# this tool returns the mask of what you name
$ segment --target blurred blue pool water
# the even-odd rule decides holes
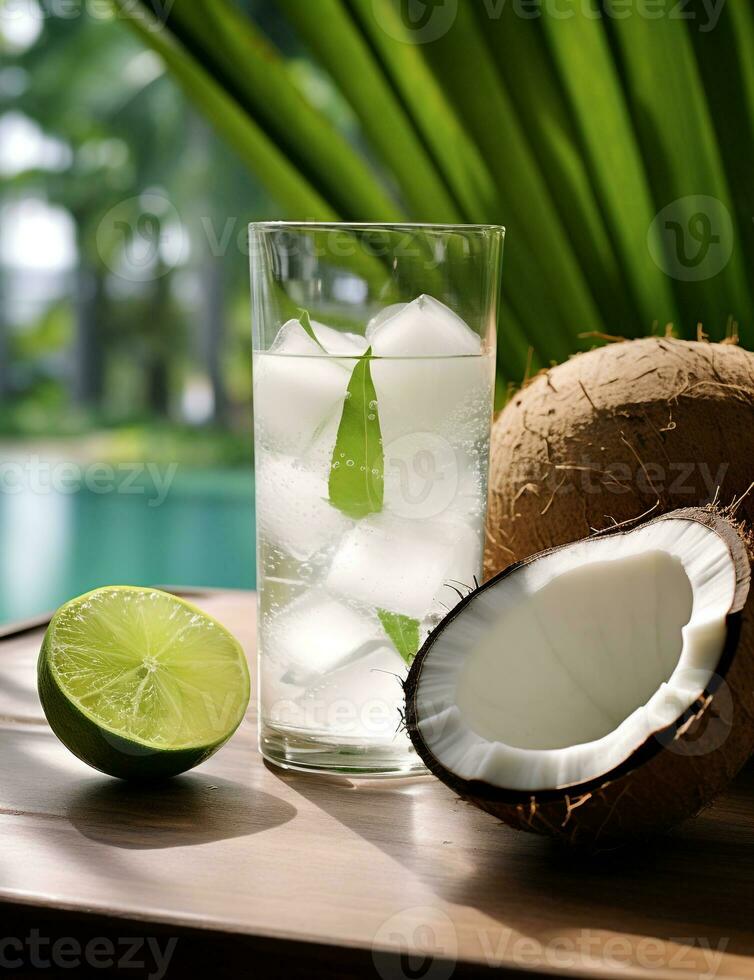
[[[70,493],[47,489],[44,493],[28,485],[0,492],[0,623],[7,623],[52,610],[66,600],[94,588],[110,584],[154,585],[158,584],[254,588],[256,577],[252,470],[226,469],[203,470],[177,469],[162,502],[149,476],[138,478],[125,489],[122,478],[115,489],[82,488]]]

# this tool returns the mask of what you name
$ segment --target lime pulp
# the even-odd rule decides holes
[[[250,687],[247,663],[240,645],[224,627],[188,602],[158,590],[129,587],[108,587],[91,592],[64,605],[52,618],[40,653],[38,673],[40,697],[51,727],[68,748],[82,760],[111,775],[139,778],[173,775],[200,763],[220,747],[238,727],[248,706]]]

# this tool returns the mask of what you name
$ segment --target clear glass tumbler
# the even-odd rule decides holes
[[[259,611],[259,682],[260,751],[272,763],[295,769],[366,776],[397,775],[423,771],[402,726],[403,682],[411,661],[426,636],[481,576],[495,364],[496,331],[504,229],[498,226],[333,224],[272,222],[250,225],[254,360],[254,392]]]

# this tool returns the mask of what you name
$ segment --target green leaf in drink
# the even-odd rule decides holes
[[[308,311],[304,309],[299,309],[299,322],[307,335],[309,336],[325,355],[329,353],[326,350],[315,334]]]
[[[409,665],[419,649],[420,641],[420,624],[418,620],[404,615],[392,613],[378,608],[377,613],[384,630],[405,662]]]
[[[329,500],[332,505],[351,518],[359,519],[382,510],[384,489],[384,458],[376,391],[371,376],[371,346],[359,359],[353,371],[349,382],[332,458],[329,479]]]

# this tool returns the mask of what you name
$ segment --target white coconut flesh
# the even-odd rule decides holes
[[[736,591],[736,568],[725,540],[701,522],[678,518],[658,521],[625,534],[589,539],[546,554],[487,585],[438,630],[422,663],[415,694],[417,727],[427,748],[444,768],[464,780],[478,780],[502,789],[525,791],[558,789],[587,782],[613,770],[660,730],[674,723],[702,694],[715,672],[726,644],[726,620]]]

